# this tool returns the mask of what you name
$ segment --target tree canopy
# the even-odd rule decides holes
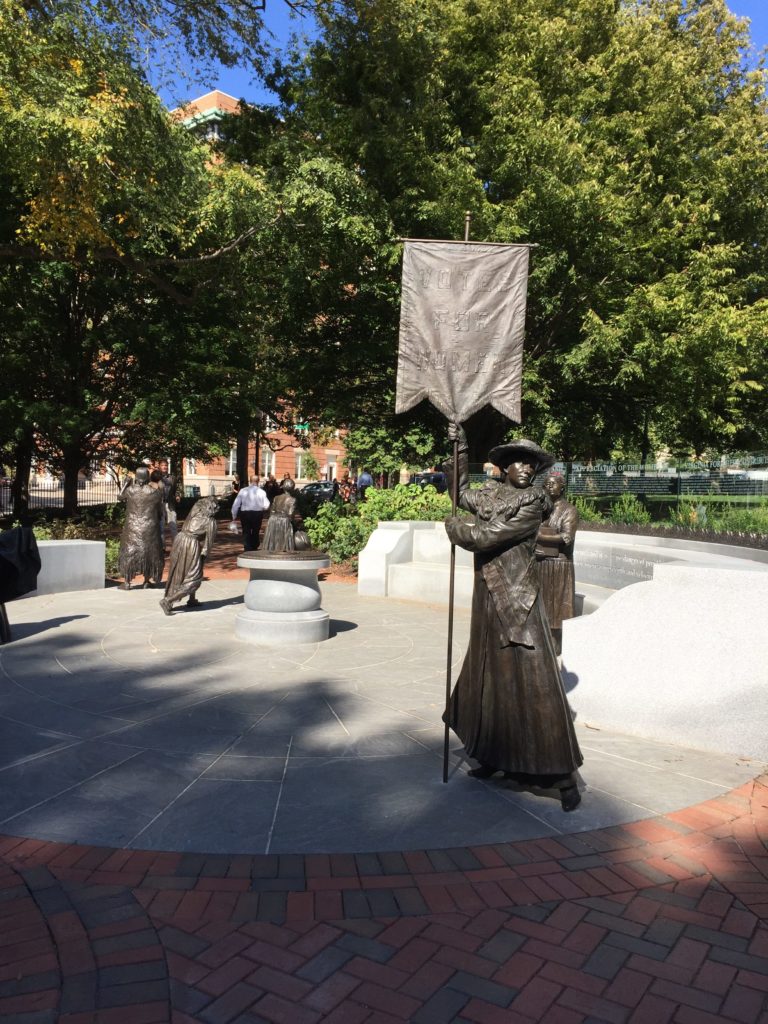
[[[523,429],[565,458],[646,455],[661,448],[683,455],[768,446],[766,382],[768,167],[765,70],[746,63],[747,27],[719,0],[314,0],[320,35],[273,64],[267,79],[280,96],[275,108],[244,107],[228,121],[226,142],[216,155],[165,110],[141,71],[140,38],[169,31],[191,52],[262,60],[263,25],[254,0],[217,7],[195,0],[0,2],[0,144],[5,154],[0,202],[0,280],[4,309],[0,447],[18,462],[34,446],[73,483],[79,467],[115,443],[125,454],[166,450],[207,458],[258,414],[288,405],[299,419],[351,427],[350,444],[360,459],[433,463],[444,449],[441,419],[424,407],[409,418],[393,417],[399,299],[399,237],[457,237],[468,208],[477,240],[537,242],[530,281],[524,372]],[[478,459],[492,420],[474,423]]]
[[[524,426],[566,456],[607,456],[614,450],[639,452],[649,444],[700,453],[706,448],[768,444],[766,417],[755,407],[765,385],[766,213],[766,72],[746,64],[747,26],[720,0],[446,0],[345,0],[320,15],[324,31],[308,53],[277,67],[273,77],[296,135],[359,171],[367,186],[383,203],[398,235],[456,237],[465,207],[474,211],[474,238],[538,242],[531,275],[525,363]],[[382,368],[381,397],[392,395],[392,361]]]

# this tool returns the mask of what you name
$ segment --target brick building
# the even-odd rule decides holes
[[[279,481],[287,473],[300,485],[316,478],[309,473],[313,459],[320,479],[335,479],[340,477],[346,462],[347,455],[343,440],[343,430],[323,430],[322,441],[315,440],[306,448],[302,447],[296,436],[278,428],[267,422],[267,430],[260,436],[259,445],[258,474],[261,479],[272,472]],[[233,442],[229,455],[204,464],[199,460],[185,458],[183,468],[184,486],[199,486],[201,494],[208,494],[212,485],[218,493],[226,492],[230,487],[236,468],[236,448]],[[249,443],[248,456],[249,473],[255,473],[256,457],[256,442],[252,438]]]

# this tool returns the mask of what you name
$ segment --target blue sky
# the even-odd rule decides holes
[[[250,71],[239,68],[220,68],[215,77],[200,85],[188,83],[173,90],[179,94],[173,96],[169,90],[160,90],[165,102],[175,105],[177,101],[191,99],[212,88],[218,88],[238,98],[244,98],[251,102],[269,102],[273,97],[257,82],[253,81]],[[266,0],[265,23],[273,35],[276,43],[284,44],[293,32],[301,32],[311,27],[311,20],[292,15],[288,6],[281,0]],[[751,18],[751,34],[754,47],[760,50],[768,45],[768,0],[729,0],[730,9],[738,15]]]

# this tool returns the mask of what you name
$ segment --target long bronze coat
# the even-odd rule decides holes
[[[546,557],[539,560],[542,593],[546,614],[551,628],[559,630],[562,626],[562,621],[573,617],[575,613],[575,576],[573,560],[573,552],[575,537],[579,521],[578,512],[575,506],[564,499],[560,497],[554,504],[553,512],[543,524],[560,534],[558,557]]]
[[[451,519],[445,525],[452,541],[476,554],[470,637],[467,653],[451,699],[450,724],[463,743],[468,755],[493,768],[532,776],[566,777],[583,762],[560,674],[548,624],[543,612],[535,550],[537,530],[552,506],[544,490],[535,486],[518,489],[506,484],[490,484],[478,491],[469,491],[464,458],[460,464],[460,506],[476,515],[474,521]]]
[[[204,560],[216,539],[217,523],[214,517],[219,507],[215,498],[207,497],[198,500],[185,520],[183,527],[174,540],[171,552],[168,576],[165,593],[165,600],[169,605],[194,595],[202,583]]]
[[[160,532],[160,520],[163,510],[163,491],[146,484],[133,483],[123,489],[120,496],[126,503],[126,516],[120,542],[119,570],[128,585],[136,576],[144,576],[146,580],[153,579],[158,582],[163,578],[164,558]]]

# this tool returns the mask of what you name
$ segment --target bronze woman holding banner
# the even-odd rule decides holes
[[[470,774],[485,779],[500,771],[524,785],[559,789],[563,810],[572,811],[581,800],[573,772],[583,763],[542,603],[535,552],[538,529],[553,507],[545,491],[533,483],[536,474],[550,467],[555,459],[531,441],[522,439],[494,447],[488,459],[503,472],[502,483],[490,483],[479,490],[469,490],[466,436],[458,423],[448,429],[451,440],[459,439],[459,506],[475,514],[474,520],[452,517],[445,522],[450,541],[475,553],[475,574],[469,647],[451,699],[449,724],[463,742],[467,754],[480,763]]]

